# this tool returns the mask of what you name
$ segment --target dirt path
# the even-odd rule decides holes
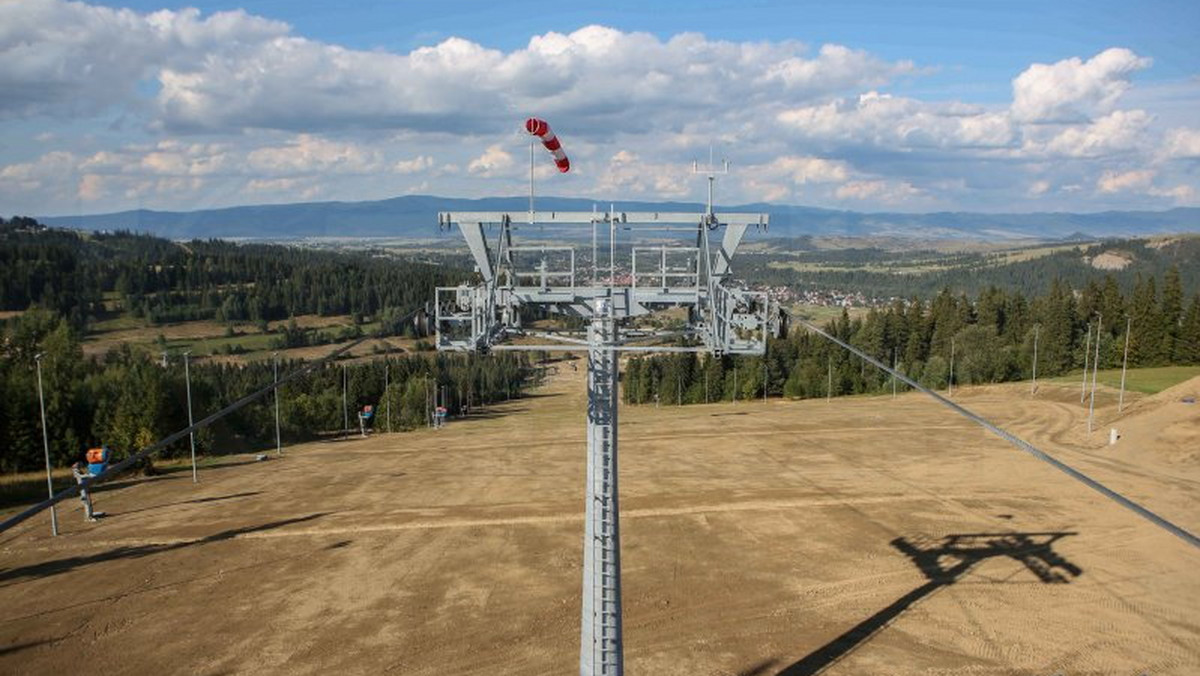
[[[1200,667],[1200,553],[924,398],[912,396],[678,407],[624,407],[620,413],[626,656],[629,674],[1050,674],[1106,673],[1195,674]],[[583,479],[583,374],[564,369],[537,396],[503,405],[445,429],[292,447],[282,459],[211,468],[194,487],[186,473],[97,495],[97,505],[113,516],[98,524],[84,524],[75,504],[61,516],[65,536],[51,540],[45,518],[0,536],[0,672],[188,673],[561,674],[577,670]],[[1200,466],[1155,439],[1128,437],[1111,449],[1081,432],[1086,412],[1068,392],[1047,387],[1032,401],[1022,387],[965,389],[956,398],[1192,529],[1200,528]]]

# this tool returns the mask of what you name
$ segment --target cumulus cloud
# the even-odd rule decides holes
[[[202,19],[198,10],[164,11],[142,14],[129,10],[53,0],[25,0],[0,3],[0,92],[0,116],[9,117],[43,114],[66,115],[91,115],[108,106],[132,100],[137,83],[156,76],[161,70],[181,67],[217,50],[235,56],[249,45],[266,43],[288,32],[286,24],[247,14],[243,11],[221,12]]]
[[[593,196],[610,198],[620,195],[654,198],[681,198],[693,193],[689,181],[693,177],[690,164],[657,162],[627,149],[622,149],[611,156],[600,171],[594,188],[587,192]]]
[[[469,173],[486,178],[496,177],[504,174],[514,167],[515,162],[512,154],[499,145],[491,145],[482,154],[469,162],[467,168]]]
[[[795,184],[818,183],[837,183],[846,181],[850,172],[848,166],[845,162],[816,157],[800,156],[784,156],[776,159],[762,169],[771,174],[781,174]]]
[[[1197,200],[1197,192],[1195,188],[1186,184],[1181,184],[1170,187],[1162,188],[1153,187],[1147,192],[1151,195],[1158,197],[1165,197],[1173,199],[1178,204],[1195,204]]]
[[[1111,171],[1105,171],[1097,181],[1097,189],[1103,193],[1113,193],[1125,191],[1140,191],[1148,189],[1157,174],[1152,170],[1142,169],[1123,172]]]
[[[712,40],[690,32],[664,40],[652,35],[591,25],[572,32],[535,35],[524,48],[504,53],[458,37],[405,53],[354,50],[295,36],[287,25],[236,11],[203,17],[194,9],[145,13],[50,0],[0,4],[0,63],[0,85],[7,92],[0,109],[12,116],[43,113],[84,114],[133,96],[137,83],[153,79],[158,85],[153,114],[161,128],[178,131],[263,128],[305,131],[373,127],[470,132],[496,131],[501,121],[533,112],[573,116],[578,133],[613,133],[620,122],[658,127],[674,125],[679,111],[701,107],[735,112],[757,104],[802,101],[848,89],[882,85],[916,68],[910,61],[891,62],[841,45],[824,45],[811,57],[801,42],[739,43]]]
[[[1166,159],[1200,159],[1200,130],[1187,128],[1175,128],[1167,132],[1161,155]]]
[[[337,142],[307,134],[301,134],[287,144],[260,148],[249,152],[246,159],[252,169],[271,174],[289,174],[319,172],[362,173],[374,172],[382,169],[382,155],[378,150],[351,143]]]
[[[1011,102],[932,101],[887,91],[898,79],[923,76],[923,67],[842,45],[809,46],[795,41],[732,42],[689,32],[665,37],[598,26],[535,35],[517,49],[497,50],[455,36],[408,51],[357,50],[306,38],[285,24],[241,11],[204,14],[192,9],[148,13],[56,0],[0,2],[0,121],[13,120],[29,136],[19,150],[0,149],[0,201],[14,206],[81,200],[122,209],[149,195],[162,195],[162,207],[220,189],[229,203],[242,196],[283,200],[318,195],[350,200],[384,196],[406,189],[474,196],[524,192],[526,142],[518,124],[528,114],[549,117],[572,159],[572,173],[559,176],[542,157],[535,165],[538,193],[702,199],[704,185],[690,174],[691,161],[713,143],[735,162],[719,196],[728,202],[764,199],[858,208],[913,204],[1010,210],[1016,200],[1037,197],[1039,208],[1111,208],[1136,198],[1138,206],[1194,201],[1200,132],[1182,117],[1156,109],[1153,97],[1122,98],[1151,60],[1121,46],[1049,64],[1033,64],[1013,78]],[[1130,170],[1157,172],[1146,180],[1129,176]]]
[[[1152,59],[1140,56],[1126,48],[1109,48],[1085,61],[1076,56],[1053,64],[1033,64],[1013,80],[1013,97],[1012,112],[1017,119],[1029,122],[1056,122],[1085,120],[1098,113],[1109,112],[1129,87],[1132,74],[1151,65]]]
[[[1069,126],[1061,130],[1043,144],[1032,141],[1026,144],[1026,151],[1032,154],[1075,157],[1098,157],[1116,152],[1132,150],[1147,142],[1145,132],[1151,121],[1151,116],[1142,110],[1117,110],[1088,124]]]
[[[1179,184],[1171,186],[1164,186],[1154,183],[1159,173],[1153,169],[1137,169],[1122,172],[1110,170],[1104,172],[1097,181],[1096,188],[1101,193],[1131,193],[1169,199],[1178,204],[1189,204],[1195,202],[1197,193],[1194,187],[1187,184]]]
[[[860,180],[851,182],[838,187],[835,193],[839,199],[856,200],[872,200],[891,205],[897,205],[906,203],[923,196],[923,192],[909,183],[904,181],[870,180]]]
[[[435,172],[432,155],[396,158],[403,149],[368,145],[302,134],[251,145],[226,143],[190,143],[171,138],[151,144],[134,144],[88,154],[53,150],[27,162],[0,167],[0,200],[11,200],[22,194],[36,195],[51,203],[111,201],[117,198],[139,200],[154,196],[193,196],[208,189],[219,191],[215,198],[233,199],[238,193],[256,199],[270,193],[273,198],[306,199],[317,195],[340,177],[359,179]]]
[[[826,103],[783,110],[776,117],[788,132],[799,137],[876,146],[920,148],[980,148],[1007,147],[1015,141],[1015,131],[1007,114],[959,103],[935,104],[869,91],[853,99],[839,98]]]
[[[767,163],[746,168],[746,176],[742,183],[749,192],[750,197],[770,202],[810,198],[817,194],[807,189],[815,187],[819,190],[825,186],[846,182],[855,172],[847,162],[812,156],[781,156]],[[819,194],[829,195],[827,190]]]
[[[414,158],[406,160],[399,160],[393,166],[393,172],[400,174],[408,174],[425,172],[431,169],[434,165],[434,161],[432,157],[427,155],[420,155]]]

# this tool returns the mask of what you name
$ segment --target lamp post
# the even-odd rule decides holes
[[[1089,367],[1089,362],[1091,343],[1091,327],[1089,318],[1087,330],[1087,335],[1085,339],[1085,350],[1084,352],[1085,360],[1081,385],[1080,404],[1084,403],[1086,397],[1087,379]]]
[[[952,397],[953,395],[954,368],[955,344],[953,336],[951,339],[951,350],[949,367],[948,388],[948,396]]]
[[[280,427],[280,400],[278,366],[279,352],[273,352],[273,372],[275,387],[273,390],[274,402],[275,434],[277,450],[277,455],[282,455]]]
[[[892,390],[892,399],[896,399],[897,391],[896,377],[895,373],[898,365],[897,358],[897,351],[895,347],[893,349],[893,356],[891,380]]]
[[[765,404],[768,399],[769,374],[765,351],[764,349],[763,362],[763,398]]]
[[[1036,393],[1037,358],[1038,348],[1038,342],[1040,325],[1035,325],[1035,330],[1033,352],[1032,370],[1031,389],[1031,396]]]
[[[52,499],[54,494],[52,481],[47,429],[41,369],[41,362],[44,353],[37,353],[35,357],[37,374],[38,390],[43,436],[45,461],[48,492],[48,496]],[[50,505],[51,514],[52,536],[58,536],[58,529],[56,509],[54,505]]]
[[[1095,355],[1093,359],[1093,364],[1091,392],[1089,403],[1088,426],[1088,434],[1092,432],[1093,419],[1094,415],[1095,396],[1098,368],[1102,321],[1102,316],[1098,312],[1097,321],[1095,348]]]
[[[832,398],[832,354],[828,360],[827,394],[827,403],[830,403]]]
[[[1118,413],[1120,414],[1123,409],[1123,399],[1125,387],[1128,354],[1131,325],[1131,317],[1127,316],[1127,323],[1122,369],[1121,385],[1119,399]]]
[[[189,427],[194,426],[192,400],[190,385],[190,358],[191,350],[183,352],[185,371],[185,384]],[[193,483],[198,483],[198,473],[196,461],[195,435],[194,430],[189,432],[192,470]]]

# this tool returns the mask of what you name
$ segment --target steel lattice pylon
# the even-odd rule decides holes
[[[714,213],[710,203],[705,213],[609,212],[450,212],[438,214],[442,227],[459,227],[475,261],[481,283],[436,289],[435,310],[438,350],[489,352],[493,350],[586,351],[588,355],[587,453],[580,660],[580,676],[620,676],[623,672],[623,652],[618,480],[618,354],[623,351],[709,352],[716,354],[763,354],[770,325],[767,294],[732,287],[730,262],[750,226],[766,227],[766,214]],[[577,231],[581,225],[592,227],[591,277],[576,268],[575,249],[567,246],[515,246],[513,233],[523,227],[554,227]],[[615,254],[617,232],[683,233],[684,242],[665,246],[633,246],[627,275],[618,275]],[[523,307],[586,321],[587,334],[528,330],[521,325]],[[687,320],[671,330],[621,329],[621,323],[673,308],[687,309]],[[598,262],[598,228],[608,228],[609,259],[605,270]],[[512,343],[512,339],[535,337],[554,342],[548,344]],[[531,268],[521,261],[533,253],[540,259]]]
[[[618,367],[615,348],[617,328],[608,299],[597,299],[597,310],[590,323],[588,333],[588,376],[587,455],[580,665],[580,676],[617,675],[623,672],[618,476],[617,414],[618,406]]]

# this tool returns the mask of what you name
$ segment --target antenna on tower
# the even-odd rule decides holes
[[[693,161],[693,174],[706,174],[708,181],[708,188],[706,208],[706,215],[711,223],[714,214],[713,207],[713,200],[715,179],[717,174],[728,174],[728,170],[729,164],[727,159],[722,159],[722,167],[720,171],[715,168],[713,148],[710,144],[709,160],[707,167],[703,170],[700,169],[697,161]]]

